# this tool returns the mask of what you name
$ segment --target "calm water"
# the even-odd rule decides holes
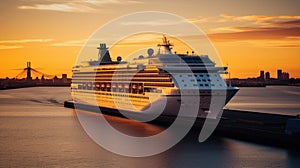
[[[294,86],[268,86],[266,87],[248,87],[250,88],[245,87],[241,88],[237,94],[230,102],[226,107],[230,109],[247,110],[260,112],[271,113],[281,114],[294,115],[300,115],[300,87]]]
[[[106,151],[91,140],[82,128],[73,109],[63,108],[63,101],[69,99],[69,88],[27,88],[20,89],[0,91],[0,167],[109,167],[160,167],[164,168],[173,167],[270,167],[298,167],[300,164],[300,152],[250,143],[221,137],[212,137],[204,143],[198,143],[197,138],[198,134],[191,133],[178,144],[166,152],[151,157],[137,158],[124,157]],[[274,87],[266,88],[244,88],[228,107],[236,107],[242,109],[250,110],[255,109],[263,111],[273,110],[273,112],[296,113],[299,108],[296,102],[299,101],[299,88]],[[106,117],[110,122],[120,126],[142,136],[147,134],[147,131],[161,131],[163,128],[154,125],[142,123],[132,123],[131,121],[114,117]],[[270,93],[271,99],[266,100],[257,95],[266,93]],[[289,95],[288,98],[275,98],[272,95]],[[281,105],[282,110],[277,110],[277,103],[283,104],[285,108]],[[252,108],[257,103],[265,105]],[[260,91],[256,95],[254,92],[258,89]],[[279,91],[280,93],[274,93],[271,91]]]

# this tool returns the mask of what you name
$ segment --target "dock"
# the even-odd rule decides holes
[[[272,114],[257,112],[224,109],[221,119],[214,133],[215,135],[227,137],[256,143],[287,148],[300,148],[300,116],[283,115],[277,114]],[[161,116],[148,123],[157,124],[167,126],[171,125],[175,118],[171,116]],[[116,110],[105,108],[101,108],[101,112],[104,114],[111,115],[119,117],[125,117]],[[99,107],[92,106],[80,104],[80,109],[95,112],[99,111]],[[205,120],[200,118],[195,121],[193,129],[199,129],[203,124]],[[73,101],[64,101],[64,107],[70,108],[74,108],[75,106]]]
[[[229,137],[242,140],[282,147],[293,148],[295,147],[300,148],[300,134],[299,130],[300,126],[300,117],[296,116],[275,114],[264,113],[258,112],[245,111],[233,110],[226,109],[223,113],[222,118],[216,130],[218,134]],[[295,124],[291,125],[291,121],[296,121]]]

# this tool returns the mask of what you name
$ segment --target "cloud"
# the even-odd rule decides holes
[[[300,27],[300,19],[295,19],[297,20],[280,21],[276,20],[271,20],[260,22],[260,24],[262,24],[270,26],[277,26],[284,27],[282,26],[287,27]]]
[[[208,36],[213,39],[218,41],[235,40],[233,41],[240,40],[253,40],[272,39],[287,39],[291,37],[300,37],[300,27],[286,28],[281,28],[277,27],[271,28],[272,27],[267,28],[263,28],[243,27],[235,27],[236,30],[240,29],[241,31],[236,32],[224,33],[219,33],[209,34]]]
[[[238,16],[227,14],[220,14],[219,16],[223,18],[230,19],[238,21],[251,21],[264,20],[281,19],[300,19],[300,16],[294,15],[250,15],[242,16]]]
[[[231,21],[229,20],[235,16],[227,14],[222,14],[219,16],[200,16],[192,18],[188,18],[187,20],[192,23],[223,23],[227,22]]]
[[[51,46],[64,46],[77,47],[81,47],[85,44],[87,40],[85,39],[81,40],[76,40],[66,41],[64,42],[51,44]]]
[[[19,45],[15,46],[10,46],[4,45],[0,45],[0,50],[11,49],[23,48],[24,47]]]
[[[21,39],[17,40],[0,40],[0,44],[4,44],[7,43],[5,44],[11,43],[9,44],[14,43],[45,43],[53,41],[53,39]]]
[[[208,36],[215,42],[229,42],[240,41],[261,40],[259,41],[265,40],[276,41],[276,45],[271,46],[278,47],[298,47],[297,41],[299,43],[300,33],[300,16],[278,15],[280,16],[262,15],[235,16],[228,14],[222,14],[218,16],[222,18],[230,25],[238,25],[234,26],[221,27],[213,28],[211,32]]]
[[[234,18],[236,16],[229,14],[220,14],[221,17],[229,19]]]
[[[236,16],[228,14],[221,14],[218,16],[222,18],[221,20],[228,22],[248,22],[255,25],[268,25],[284,23],[288,24],[289,23],[293,24],[294,21],[300,19],[300,16],[296,15],[257,15],[256,15]]]
[[[183,23],[182,21],[173,21],[165,19],[161,19],[159,20],[143,21],[129,21],[120,23],[123,25],[130,26],[162,26],[177,25]]]
[[[275,16],[271,16],[257,15],[250,15],[248,16],[232,17],[231,19],[239,21],[251,21],[264,20],[268,20],[276,18]]]
[[[20,9],[25,9],[42,10],[56,11],[65,12],[91,12],[95,11],[94,9],[87,6],[80,5],[76,4],[46,4],[48,5],[42,4],[34,4],[36,5],[28,6],[21,6],[17,7]]]
[[[73,0],[69,1],[63,0],[61,1],[49,0],[47,4],[41,4],[40,1],[32,1],[37,3],[33,4],[25,5],[18,6],[18,9],[29,10],[44,10],[49,11],[68,12],[73,12],[92,13],[97,11],[97,7],[100,7],[104,5],[117,4],[123,4],[121,5],[128,4],[137,4],[142,3],[142,2],[131,0]]]
[[[225,23],[233,25],[233,24],[237,24],[261,26],[265,26],[267,25],[284,23],[287,24],[293,24],[296,20],[300,20],[300,16],[296,15],[277,15],[279,16],[273,15],[255,15],[237,16],[229,14],[221,14],[218,16],[206,16],[208,17],[200,16],[196,17],[187,19],[189,21],[193,23]],[[213,29],[216,30],[221,30],[223,29],[217,28]],[[224,29],[222,30],[226,30],[228,29]]]
[[[211,22],[217,19],[215,18],[217,17],[210,17],[198,16],[198,17],[186,19],[190,22],[195,23],[204,23]]]
[[[0,40],[0,50],[9,49],[25,48],[23,47],[30,43],[47,43],[53,41],[53,39],[16,39],[12,40]]]
[[[128,4],[133,3],[137,4],[144,3],[140,1],[130,0],[74,0],[74,2],[83,3],[98,4]]]
[[[213,32],[220,32],[218,33],[223,32],[237,32],[250,31],[254,29],[255,28],[249,27],[235,27],[232,26],[228,27],[221,27],[213,29],[212,33]]]
[[[300,44],[286,44],[282,45],[275,45],[272,47],[281,48],[300,48]]]
[[[76,0],[72,2],[77,2],[81,3],[79,2],[83,3],[98,4],[111,4],[112,3],[113,4],[121,2],[117,0]]]

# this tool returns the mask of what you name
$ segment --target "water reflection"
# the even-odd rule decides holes
[[[251,87],[247,88],[247,87],[240,88],[239,92],[233,98],[226,106],[227,108],[232,109],[240,110],[253,111],[268,113],[295,115],[300,114],[300,87],[294,86],[268,86],[266,87]]]
[[[181,167],[275,167],[296,167],[300,165],[300,155],[299,150],[291,150],[255,144],[217,136],[213,136],[203,143],[198,142],[199,130],[193,130],[181,141],[177,145],[162,153],[154,156],[141,158],[133,158],[120,156],[112,153],[104,149],[92,141],[83,129],[79,122],[73,109],[63,108],[60,104],[65,100],[69,98],[69,88],[25,88],[7,91],[0,91],[0,99],[0,167],[104,167],[108,168],[121,167],[162,167],[166,168]],[[105,116],[108,121],[114,125],[114,127],[131,135],[140,136],[147,136],[158,133],[166,128],[160,126],[134,122],[111,116]],[[92,117],[103,117],[100,114],[85,112]],[[60,103],[52,103],[47,100],[53,99]],[[29,100],[39,100],[39,102]]]
[[[116,156],[122,161],[133,163],[136,167],[145,166],[145,162],[152,161],[151,166],[158,167],[286,167],[287,165],[292,166],[299,162],[295,156],[290,162],[289,157],[289,153],[284,149],[255,144],[217,136],[213,136],[203,143],[198,143],[198,137],[200,130],[192,129],[186,137],[175,146],[167,151],[155,156],[140,158],[132,158],[120,156]],[[103,115],[99,115],[96,117],[104,117],[111,123],[125,133],[129,133],[136,136],[148,136],[166,129],[160,126],[142,123],[112,116]],[[92,115],[97,116],[94,114],[90,114]]]

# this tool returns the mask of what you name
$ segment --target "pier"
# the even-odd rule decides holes
[[[271,114],[256,112],[224,109],[223,114],[219,123],[214,133],[216,135],[218,135],[257,143],[288,148],[300,148],[300,117],[298,116],[285,115],[275,114]],[[156,119],[148,123],[161,125],[165,126],[169,126],[174,121],[175,117],[167,116],[161,116]],[[119,117],[125,117],[116,110],[105,108],[101,108],[101,112],[107,115],[111,115]],[[81,109],[93,112],[99,111],[99,107],[87,105],[79,104],[78,105]],[[198,118],[195,123],[193,129],[198,129],[202,127],[204,119]],[[73,101],[64,101],[64,107],[71,108],[75,108],[75,105]]]
[[[245,111],[233,110],[226,109],[223,113],[222,118],[217,128],[216,132],[221,135],[237,139],[259,143],[277,146],[291,148],[295,147],[300,148],[300,117],[296,116],[275,114],[270,114],[258,112]],[[291,121],[296,121],[292,124]]]

